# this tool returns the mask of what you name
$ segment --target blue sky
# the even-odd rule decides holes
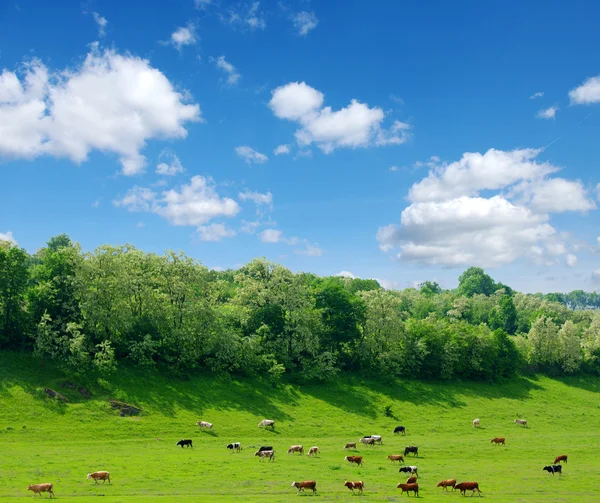
[[[273,1],[230,2],[225,0],[131,1],[48,2],[19,0],[0,4],[0,234],[34,253],[51,236],[65,231],[88,252],[105,243],[130,243],[146,251],[182,250],[212,268],[237,267],[260,255],[291,268],[326,275],[342,273],[379,279],[387,288],[404,288],[429,278],[450,289],[468,265],[482,266],[496,279],[527,292],[598,288],[598,185],[600,115],[599,6],[589,2],[461,2]]]

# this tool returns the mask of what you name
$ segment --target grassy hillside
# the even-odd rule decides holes
[[[420,457],[408,463],[419,466],[421,498],[433,502],[462,499],[458,493],[445,494],[435,486],[443,477],[478,481],[485,497],[500,502],[574,501],[599,501],[600,459],[597,454],[600,443],[600,382],[596,379],[520,379],[504,385],[399,381],[387,384],[345,378],[335,385],[301,387],[202,377],[185,382],[123,370],[110,378],[100,379],[90,376],[78,382],[91,390],[94,398],[85,401],[76,390],[60,388],[64,376],[28,356],[0,353],[0,501],[22,500],[30,483],[53,482],[57,498],[75,502],[94,501],[100,495],[103,502],[237,501],[285,502],[296,496],[291,484],[294,480],[317,479],[318,501],[347,501],[353,497],[343,485],[345,480],[363,480],[366,485],[364,501],[401,501],[396,485],[407,477],[385,459],[388,454],[401,453],[406,445],[419,445]],[[384,445],[359,449],[366,463],[362,469],[345,463],[343,445],[366,434],[382,434]],[[107,405],[109,397],[125,401],[143,408],[141,417],[121,417]],[[287,447],[297,443],[320,446],[322,453],[319,459],[286,455]],[[549,475],[541,468],[563,452],[570,456],[562,477]],[[253,456],[256,445],[273,444],[278,454],[275,463],[262,463]],[[85,478],[91,470],[110,470],[113,485],[96,486]],[[43,387],[51,387],[69,397],[68,405],[46,398]],[[275,432],[259,430],[256,425],[263,417],[277,420]],[[202,419],[214,423],[214,432],[199,432],[194,422]],[[240,440],[245,448],[240,454],[231,454],[224,445]],[[182,450],[174,444],[181,438],[193,438],[195,448]],[[506,436],[506,448],[490,445],[491,437]],[[517,414],[530,422],[528,430],[512,423]],[[405,437],[390,434],[399,423],[408,429]],[[382,408],[391,403],[396,419],[384,417]],[[479,416],[482,428],[474,429],[470,423]]]

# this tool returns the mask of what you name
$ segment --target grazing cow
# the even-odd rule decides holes
[[[227,445],[227,449],[230,449],[233,453],[234,449],[236,452],[240,452],[242,450],[241,443],[239,442],[235,442]],[[270,449],[264,449],[267,450],[272,450],[272,448],[268,448]]]
[[[259,449],[259,451],[272,451],[273,449],[273,447],[271,446],[261,446]]]
[[[456,484],[456,479],[447,479],[440,481],[437,485],[437,487],[443,487],[444,491],[446,491],[448,487],[450,487],[454,488]]]
[[[193,448],[192,440],[190,439],[183,439],[179,441],[178,441],[176,445],[181,447],[188,446],[191,448]]]
[[[399,472],[409,473],[418,477],[418,468],[415,466],[404,466],[406,467],[401,467],[399,470]]]
[[[346,456],[344,459],[352,464],[355,463],[359,466],[361,466],[363,464],[362,460],[363,460],[362,456]]]
[[[505,438],[503,437],[496,437],[491,440],[491,443],[498,445],[500,444],[505,445]]]
[[[562,475],[562,465],[558,464],[554,464],[556,465],[551,465],[543,467],[543,471],[547,471],[552,474],[559,473],[559,475]]]
[[[371,435],[371,438],[373,438],[375,442],[376,443],[380,443],[378,444],[382,445],[382,436],[378,435]]]
[[[103,480],[103,484],[108,480],[109,484],[111,484],[109,472],[105,471],[96,471],[98,472],[91,473],[87,475],[87,479],[94,479],[96,485],[98,482],[98,480]]]
[[[213,424],[205,421],[199,421],[195,423],[201,428],[199,429],[211,429],[213,428]]]
[[[261,427],[265,428],[270,427],[274,430],[275,422],[274,420],[263,419],[258,425],[258,427]]]
[[[359,494],[362,494],[364,487],[364,482],[362,481],[354,481],[356,482],[350,481],[345,481],[344,486],[346,487],[354,493],[354,489],[357,489],[359,492]]]
[[[372,447],[375,443],[375,439],[369,436],[370,437],[364,437],[359,440],[362,443],[366,445],[371,445]]]
[[[255,456],[258,456],[261,462],[265,459],[263,458],[269,458],[269,461],[274,461],[274,451],[272,450],[260,451],[260,450],[255,453]]]
[[[287,453],[289,454],[293,453],[298,452],[302,455],[304,451],[303,446],[301,445],[293,445],[288,449]]]
[[[349,442],[351,443],[347,443],[344,448],[345,450],[350,449],[356,449],[356,442]]]
[[[405,483],[408,484],[412,483],[416,483],[418,479],[416,476],[410,476]]]
[[[396,434],[401,433],[404,435],[406,434],[406,430],[404,426],[398,426],[394,429],[393,433]]]
[[[567,463],[567,455],[560,455],[555,458],[554,463],[555,465],[563,461],[566,463]]]
[[[416,446],[407,446],[404,451],[404,454],[405,456],[409,454],[409,453],[413,453],[413,456],[417,456],[418,458],[418,447]]]
[[[294,481],[291,486],[292,487],[296,487],[298,490],[298,494],[306,489],[309,489],[313,491],[313,494],[316,494],[316,481],[312,480],[308,481],[296,482]]]
[[[405,492],[407,492],[407,496],[409,496],[411,491],[414,492],[415,496],[418,496],[419,488],[418,484],[417,483],[413,483],[407,484],[399,483],[396,487],[401,489],[401,495]]]
[[[523,426],[528,427],[527,422],[527,420],[523,419],[515,419],[514,421],[515,423]]]
[[[307,456],[318,456],[319,452],[319,448],[316,446],[314,446],[309,449]]]
[[[479,420],[478,418],[473,420],[473,427],[479,427],[480,425],[480,418]]]
[[[388,455],[388,459],[393,463],[395,461],[402,462],[403,464],[404,460],[404,457],[401,455]]]
[[[49,492],[49,497],[55,496],[54,495],[53,488],[53,484],[51,483],[40,483],[42,484],[39,484],[29,485],[27,489],[33,491],[34,495],[39,494],[42,498],[41,493],[44,492]]]
[[[467,490],[471,490],[472,491],[472,495],[473,497],[475,491],[477,491],[480,497],[482,493],[480,490],[477,482],[461,482],[463,483],[455,484],[454,489],[454,490],[459,489],[460,493],[461,493],[466,496],[466,492]]]

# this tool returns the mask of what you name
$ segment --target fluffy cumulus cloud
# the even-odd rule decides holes
[[[255,150],[248,146],[239,146],[235,148],[235,150],[238,156],[243,159],[246,163],[251,164],[262,164],[268,162],[268,157],[265,155]]]
[[[271,191],[264,194],[258,192],[254,192],[246,190],[246,191],[239,193],[238,196],[241,201],[251,201],[258,205],[266,205],[271,206],[273,202],[273,197]]]
[[[292,15],[291,18],[295,29],[300,36],[306,36],[309,32],[317,27],[318,23],[318,19],[316,15],[312,12],[305,11],[301,11]]]
[[[18,244],[11,231],[7,231],[9,232],[3,233],[0,232],[0,241],[5,241],[10,243],[14,245]]]
[[[357,276],[351,272],[347,271],[341,271],[334,276],[338,276],[353,279],[357,278]]]
[[[96,44],[79,67],[56,72],[52,72],[38,60],[26,64],[22,75],[5,70],[0,75],[0,156],[8,158],[22,158],[31,159],[44,155],[67,158],[77,163],[85,161],[92,150],[114,153],[119,157],[124,175],[133,175],[143,171],[147,159],[140,153],[148,140],[155,138],[183,138],[188,134],[184,126],[187,122],[201,120],[199,105],[187,103],[185,96],[176,90],[166,77],[146,60],[129,55],[121,55],[111,50],[101,51]]]
[[[382,109],[377,107],[371,108],[366,104],[354,100],[346,107],[336,111],[329,107],[323,107],[324,95],[304,82],[293,82],[274,89],[269,105],[274,114],[279,118],[299,123],[300,127],[295,135],[297,142],[302,148],[316,143],[326,154],[337,148],[347,147],[351,148],[397,144],[404,143],[408,140],[410,125],[396,120],[389,129],[384,129],[382,125],[385,115]]]
[[[537,118],[546,119],[553,119],[556,117],[556,113],[559,109],[559,107],[557,106],[553,106],[546,108],[539,111],[536,116]]]
[[[173,176],[180,173],[184,172],[183,167],[179,159],[175,153],[169,149],[164,149],[159,156],[160,161],[156,168],[156,173],[160,175],[167,176]]]
[[[550,214],[569,211],[588,212],[596,207],[581,182],[551,176],[560,169],[550,163],[538,161],[539,150],[527,149],[506,152],[492,149],[485,153],[465,153],[459,161],[434,167],[426,178],[414,184],[409,191],[410,205],[402,212],[399,223],[381,227],[376,235],[382,251],[395,253],[398,259],[409,262],[433,265],[455,266],[476,265],[484,267],[496,267],[524,257],[541,264],[556,263],[558,257],[563,257],[567,265],[574,266],[578,258],[569,254],[563,237],[550,223]]]
[[[266,229],[259,234],[260,238],[263,243],[278,243],[282,240],[283,236],[283,232],[279,230],[275,229]]]
[[[279,156],[277,155],[282,155],[289,154],[291,150],[290,149],[289,145],[285,144],[282,144],[277,146],[274,150],[274,155]]]
[[[93,12],[92,14],[95,21],[98,27],[98,36],[101,38],[105,36],[106,32],[106,28],[108,23],[107,19],[96,12]]]
[[[228,228],[225,224],[219,223],[214,223],[212,224],[198,227],[197,230],[200,241],[217,242],[221,241],[226,238],[230,238],[236,236],[236,232],[233,230]]]
[[[569,92],[570,100],[572,104],[591,104],[600,102],[600,76],[596,76],[588,79],[581,85]]]
[[[232,199],[220,197],[216,191],[213,180],[200,176],[191,177],[190,184],[183,185],[179,191],[175,189],[166,190],[159,194],[149,188],[139,187],[133,187],[120,199],[114,201],[114,205],[136,212],[150,212],[161,216],[174,226],[194,226],[198,228],[200,233],[210,232],[204,228],[199,229],[213,219],[220,217],[235,217],[240,211],[238,203]]]
[[[177,50],[181,50],[183,46],[194,45],[197,43],[196,32],[195,27],[190,23],[187,27],[179,27],[171,34],[170,38],[170,42]]]
[[[227,61],[224,56],[219,56],[214,62],[218,69],[222,71],[226,76],[226,81],[228,85],[234,85],[238,82],[240,78],[240,74],[232,64]]]

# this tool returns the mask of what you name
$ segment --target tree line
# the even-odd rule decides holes
[[[596,293],[532,295],[520,293],[494,280],[480,268],[470,267],[459,278],[458,289],[442,290],[437,283],[428,281],[406,290],[384,290],[376,280],[318,276],[308,273],[294,273],[282,266],[259,258],[236,270],[214,271],[184,254],[169,251],[162,255],[143,252],[130,245],[100,247],[86,254],[64,234],[51,238],[45,247],[32,255],[9,242],[0,242],[0,349],[31,352],[43,359],[52,359],[72,375],[90,371],[111,372],[126,364],[185,376],[199,369],[248,376],[260,375],[276,380],[285,375],[300,381],[326,381],[345,371],[372,377],[405,377],[423,379],[501,380],[526,372],[541,372],[551,375],[582,373],[600,374],[600,312],[596,311]]]

